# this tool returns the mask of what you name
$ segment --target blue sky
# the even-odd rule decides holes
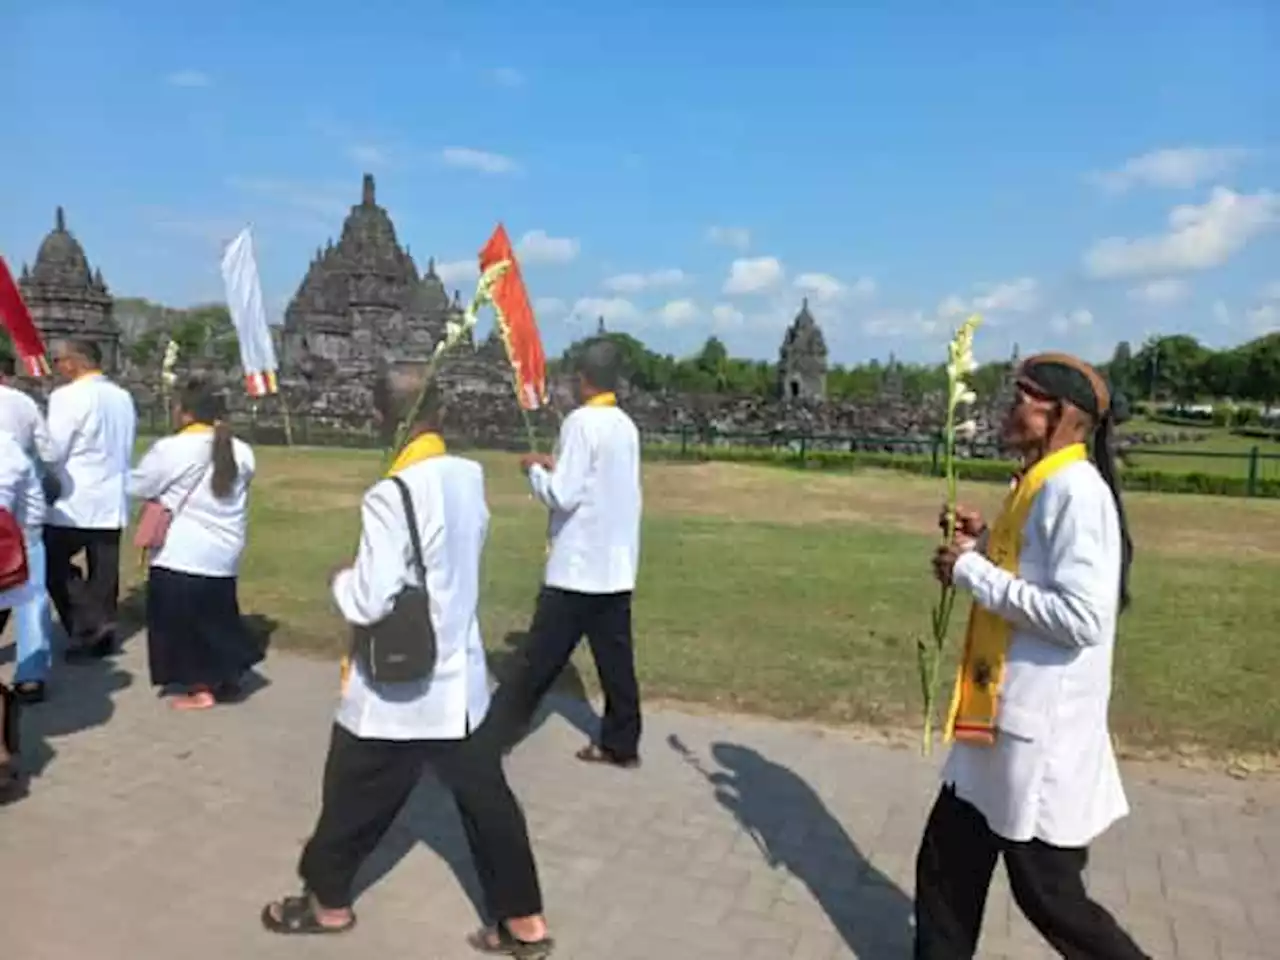
[[[550,351],[593,328],[597,314],[660,349],[689,353],[714,331],[738,354],[773,358],[783,329],[806,294],[838,362],[889,356],[931,360],[964,311],[978,306],[991,319],[979,346],[987,357],[1052,345],[1103,357],[1118,339],[1187,331],[1220,346],[1280,327],[1280,9],[1274,2],[940,3],[584,3],[221,0],[216,4],[3,0],[6,40],[0,76],[13,137],[0,153],[0,252],[16,263],[31,259],[58,205],[115,292],[182,305],[221,297],[217,249],[246,221],[255,224],[266,299],[277,311],[294,291],[315,248],[337,232],[366,170],[421,268],[430,254],[465,291],[476,252],[499,218],[521,242],[525,271]]]

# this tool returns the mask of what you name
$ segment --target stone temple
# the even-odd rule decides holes
[[[778,371],[778,390],[780,398],[785,401],[812,401],[825,399],[828,353],[823,334],[810,311],[806,297],[798,314],[786,332],[779,352]]]
[[[57,207],[54,228],[41,243],[34,264],[30,269],[24,264],[18,281],[20,290],[46,346],[59,339],[75,338],[93,341],[102,352],[104,370],[115,372],[120,365],[120,332],[113,319],[113,300],[99,270],[92,269],[80,243],[67,228],[63,208]]]
[[[389,213],[378,203],[373,175],[364,174],[361,201],[351,208],[337,241],[317,250],[297,291],[285,311],[281,356],[282,372],[291,392],[317,412],[342,416],[344,411],[367,410],[373,371],[380,360],[425,359],[444,334],[447,323],[462,316],[463,309],[459,293],[447,291],[431,259],[421,276],[409,251],[400,245]],[[459,346],[444,362],[439,377],[456,391],[494,395],[509,401],[512,389],[503,346],[495,330],[483,343]]]

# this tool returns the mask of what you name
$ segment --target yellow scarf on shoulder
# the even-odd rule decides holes
[[[404,446],[383,478],[389,478],[418,463],[443,455],[447,452],[445,442],[439,434],[427,432],[420,435]],[[347,691],[351,670],[351,660],[349,654],[342,657],[340,668],[341,691],[344,696]]]
[[[968,621],[963,658],[957,673],[952,701],[944,734],[944,740],[985,746],[995,743],[1000,693],[1013,626],[1000,616],[973,603]],[[1087,458],[1087,448],[1082,444],[1075,444],[1059,450],[1034,464],[1015,483],[1006,497],[1001,510],[989,534],[986,555],[996,566],[1014,575],[1018,574],[1023,530],[1036,497],[1046,482],[1063,468]]]
[[[596,407],[609,406],[617,407],[617,398],[615,392],[605,392],[596,395],[585,401],[584,406]]]

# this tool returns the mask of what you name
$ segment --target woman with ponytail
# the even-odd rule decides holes
[[[1102,960],[1143,960],[1147,957],[1107,911],[1088,896],[1083,878],[1090,843],[1129,811],[1110,737],[1108,715],[1117,620],[1129,604],[1129,570],[1134,553],[1117,478],[1113,432],[1127,410],[1094,367],[1070,355],[1045,353],[1027,358],[1017,372],[1015,399],[1002,424],[1001,440],[1023,466],[990,529],[973,511],[956,509],[954,541],[936,551],[933,568],[939,580],[971,593],[973,603],[946,733],[953,744],[942,777],[944,785],[926,825],[916,864],[916,960],[956,960],[975,956],[988,889],[998,860],[1003,857],[1014,899],[1030,922],[1061,956]]]
[[[249,487],[256,467],[252,448],[232,435],[222,398],[205,380],[191,379],[178,390],[174,412],[175,434],[158,440],[138,464],[130,477],[130,494],[165,512],[168,522],[161,543],[150,548],[146,613],[151,684],[176,691],[171,706],[181,710],[207,709],[219,701],[236,697],[244,674],[263,657],[241,618],[237,593],[238,567],[246,539]]]

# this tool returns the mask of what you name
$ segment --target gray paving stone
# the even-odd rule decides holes
[[[529,816],[551,916],[564,960],[834,960],[851,957],[896,959],[907,955],[914,848],[936,786],[936,767],[912,753],[830,732],[748,718],[697,716],[656,708],[646,718],[645,767],[635,772],[605,770],[573,762],[582,707],[557,701],[555,710],[509,761],[512,780]],[[5,954],[30,960],[133,960],[176,949],[189,959],[298,957],[299,946],[261,932],[256,918],[262,902],[295,886],[294,865],[314,819],[336,683],[334,665],[275,655],[264,672],[271,683],[242,705],[194,715],[173,715],[146,687],[142,642],[138,639],[114,666],[65,668],[52,701],[29,714],[36,773],[29,798],[0,812],[0,911],[4,915]],[[1098,843],[1088,879],[1094,892],[1158,958],[1244,960],[1265,956],[1280,934],[1280,786],[1273,781],[1242,782],[1155,765],[1129,765],[1125,772],[1135,813]],[[317,960],[362,955],[460,960],[470,954],[461,939],[475,924],[474,881],[452,805],[427,781],[362,875],[359,928],[347,937],[307,941],[306,956]],[[1010,902],[1007,881],[998,873],[990,902],[981,957],[1026,960],[1053,956]]]

